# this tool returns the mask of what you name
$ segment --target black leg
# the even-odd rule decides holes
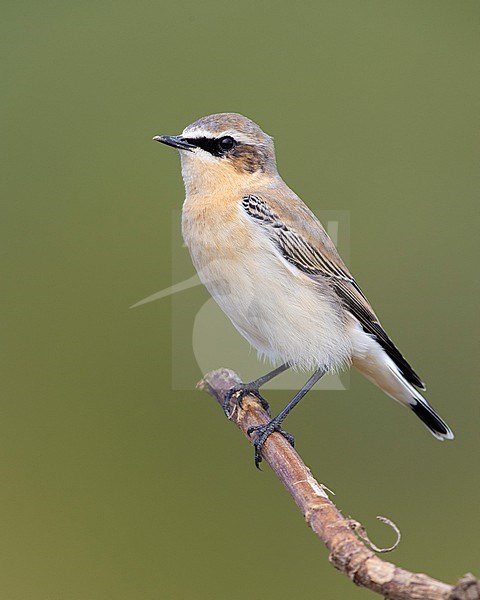
[[[262,460],[261,453],[262,448],[265,442],[273,432],[277,432],[287,439],[292,446],[294,445],[294,440],[293,436],[281,428],[281,424],[292,410],[315,384],[325,373],[326,369],[319,369],[312,375],[298,393],[292,399],[282,411],[267,424],[251,427],[247,431],[248,436],[255,431],[257,434],[254,442],[255,452],[255,464],[258,469]]]
[[[272,379],[292,366],[288,363],[285,363],[263,376],[249,383],[241,383],[227,391],[224,398],[223,408],[226,415],[230,418],[230,403],[234,396],[236,401],[241,408],[243,396],[244,397],[249,394],[253,394],[258,399],[262,406],[270,416],[270,408],[266,400],[261,395],[259,392],[259,388]]]
[[[285,363],[263,376],[253,381],[248,385],[254,386],[258,389],[272,379],[277,376],[291,367],[290,363]]]

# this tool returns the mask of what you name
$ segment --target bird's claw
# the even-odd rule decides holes
[[[223,409],[227,417],[230,418],[232,414],[229,406],[233,399],[240,408],[243,408],[242,403],[244,397],[248,395],[252,395],[256,397],[262,407],[270,417],[270,408],[268,403],[262,396],[257,388],[247,383],[241,383],[229,389],[224,395]]]
[[[263,461],[261,454],[264,444],[270,435],[275,432],[279,433],[289,442],[292,447],[294,447],[295,441],[294,436],[282,429],[275,419],[266,424],[249,427],[246,434],[250,437],[253,432],[258,432],[253,443],[255,450],[255,466],[261,471],[259,464]]]

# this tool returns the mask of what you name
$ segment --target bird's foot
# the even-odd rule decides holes
[[[255,466],[260,469],[259,465],[262,461],[261,453],[263,446],[270,435],[275,432],[279,433],[289,442],[292,447],[294,447],[295,441],[294,436],[282,429],[279,422],[274,418],[268,423],[264,425],[259,425],[248,428],[247,435],[251,436],[252,432],[257,432],[256,437],[253,443],[255,450]]]
[[[223,409],[227,417],[230,418],[232,414],[231,409],[231,401],[235,402],[242,409],[242,402],[244,397],[248,395],[253,395],[259,402],[270,417],[270,408],[268,403],[262,396],[259,391],[258,387],[257,387],[251,383],[240,383],[229,390],[225,393],[223,405]]]

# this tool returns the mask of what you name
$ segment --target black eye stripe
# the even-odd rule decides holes
[[[187,142],[197,146],[215,156],[219,157],[223,156],[230,150],[235,147],[236,143],[234,139],[229,136],[224,136],[220,138],[208,138],[204,137],[196,138],[185,138]],[[220,144],[220,140],[224,140],[227,138],[231,139],[234,143],[228,148],[222,148]]]

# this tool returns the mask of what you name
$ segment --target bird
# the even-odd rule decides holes
[[[349,271],[317,217],[278,174],[273,139],[251,120],[238,113],[219,113],[203,117],[188,125],[180,135],[157,135],[152,139],[179,150],[185,197],[182,211],[182,235],[201,281],[241,335],[256,349],[260,357],[280,366],[254,381],[237,385],[225,394],[224,409],[228,417],[235,402],[240,405],[246,394],[253,393],[268,411],[268,404],[258,391],[262,385],[289,368],[313,373],[284,409],[265,425],[251,427],[248,432],[255,448],[255,466],[260,467],[263,445],[273,432],[281,433],[293,446],[295,438],[281,427],[290,412],[323,375],[352,366],[392,398],[412,410],[438,440],[453,439],[453,432],[422,395],[425,385],[386,333],[365,295]]]

